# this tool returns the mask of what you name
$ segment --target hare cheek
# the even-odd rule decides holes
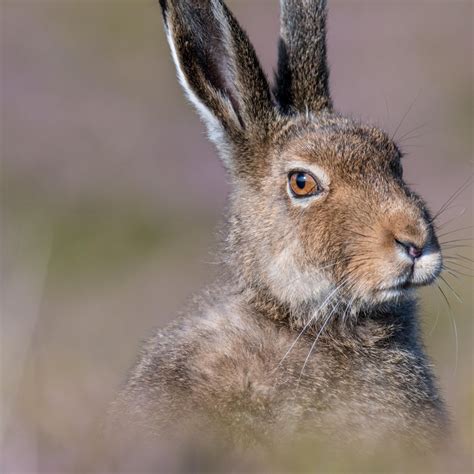
[[[270,289],[276,296],[286,303],[297,304],[307,301],[314,300],[318,300],[324,297],[330,289],[331,285],[323,275],[316,271],[301,269],[295,257],[298,243],[293,243],[280,252],[277,256],[271,259],[266,272]]]

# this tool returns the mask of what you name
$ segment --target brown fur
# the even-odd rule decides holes
[[[371,443],[386,440],[413,440],[418,446],[429,447],[445,433],[447,416],[421,343],[416,314],[415,286],[431,283],[440,271],[441,259],[430,216],[422,200],[408,189],[402,178],[401,154],[391,139],[381,130],[348,120],[333,111],[327,85],[328,71],[325,55],[325,1],[293,0],[283,1],[282,38],[276,102],[247,38],[221,0],[161,0],[165,24],[177,60],[183,86],[200,111],[228,169],[233,184],[221,282],[205,293],[186,315],[149,339],[128,381],[110,410],[109,432],[125,431],[163,438],[176,431],[222,436],[234,446],[274,443],[309,435],[328,442]],[[287,190],[287,175],[294,167],[314,170],[324,189],[318,198],[295,199]],[[425,252],[419,260],[413,262],[404,254],[407,243]],[[382,288],[396,287],[391,294]]]

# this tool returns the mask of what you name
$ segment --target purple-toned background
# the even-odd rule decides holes
[[[2,455],[4,472],[66,471],[76,464],[84,438],[88,436],[130,367],[140,343],[154,326],[161,326],[173,319],[188,297],[213,278],[215,229],[223,212],[228,187],[224,172],[200,122],[180,91],[165,40],[157,1],[147,0],[4,0],[1,5],[2,310]],[[409,1],[329,0],[329,49],[333,98],[338,109],[394,131],[407,155],[404,163],[406,178],[436,211],[472,173],[472,3],[468,1]],[[462,304],[443,283],[457,325],[458,341],[456,346],[452,320],[442,295],[436,287],[424,290],[422,310],[426,341],[453,412],[461,444],[468,453],[473,442],[471,421],[474,399],[472,372],[472,278],[446,274],[447,281],[458,292]],[[278,0],[237,0],[227,2],[249,34],[269,75],[275,66],[279,16]],[[444,232],[472,226],[472,186],[443,214]],[[446,252],[472,257],[472,241],[462,241]],[[445,236],[448,241],[473,236],[470,228]],[[472,274],[472,264],[468,260],[460,271]]]

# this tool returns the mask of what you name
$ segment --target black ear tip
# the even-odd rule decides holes
[[[160,5],[162,10],[162,12],[164,19],[166,19],[166,15],[168,7],[168,1],[166,0],[159,0]]]

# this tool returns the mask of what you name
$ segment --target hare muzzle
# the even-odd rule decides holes
[[[428,220],[422,217],[411,217],[419,211],[415,209],[412,213],[408,212],[409,205],[406,205],[407,211],[389,214],[384,223],[386,227],[383,233],[383,246],[386,251],[387,264],[384,269],[386,273],[386,280],[377,286],[377,299],[389,299],[398,297],[415,287],[432,283],[439,274],[442,266],[442,258],[439,245]]]

